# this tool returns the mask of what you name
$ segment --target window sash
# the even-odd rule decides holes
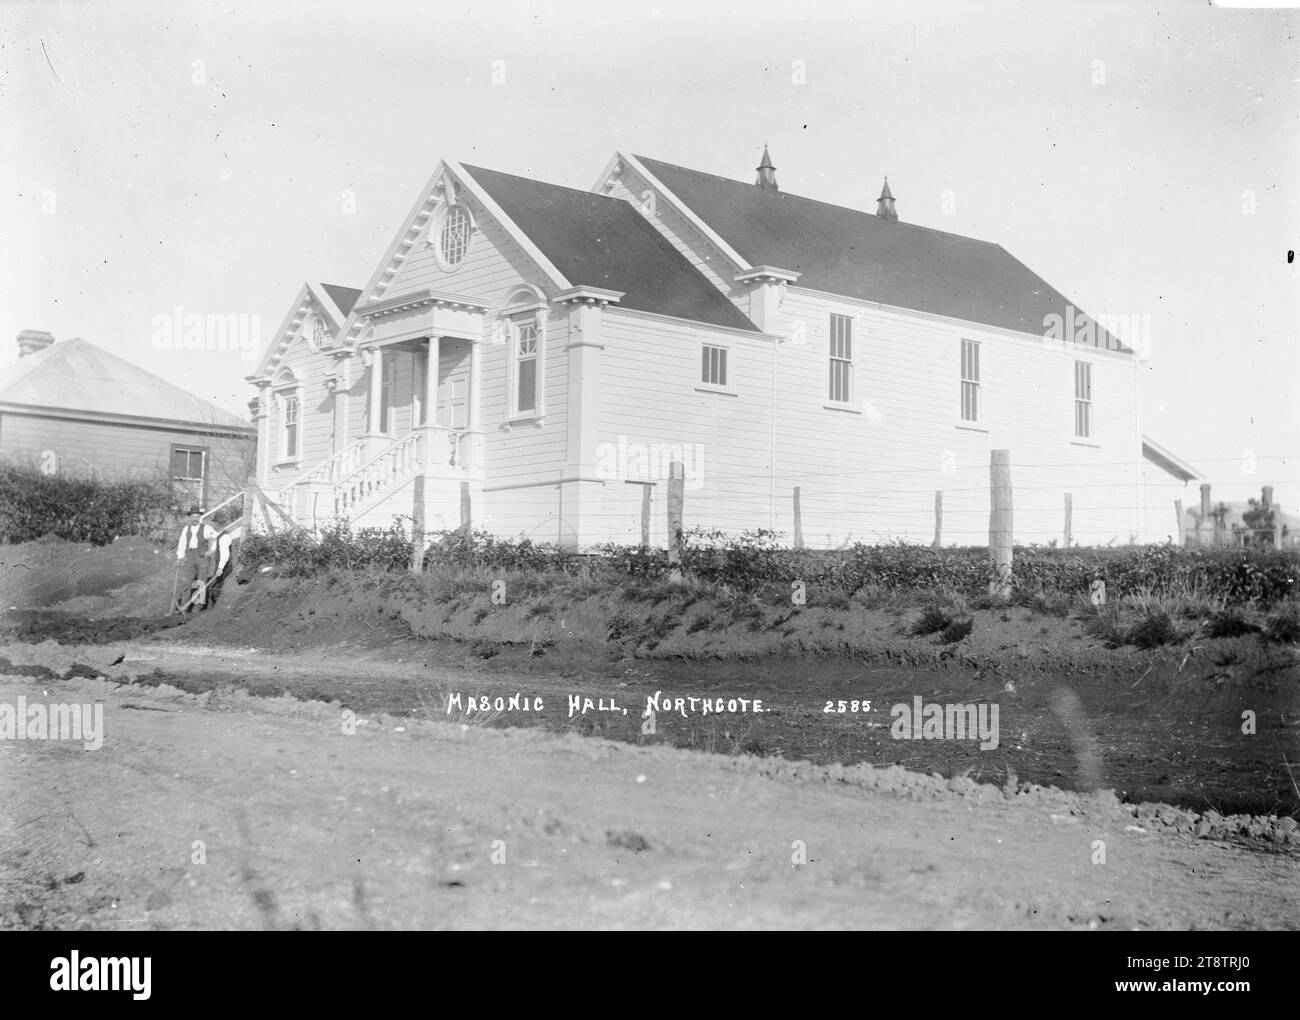
[[[1087,362],[1075,362],[1075,436],[1082,438],[1091,438],[1093,430],[1093,418],[1091,372],[1091,364]]]
[[[514,415],[536,414],[539,409],[538,395],[540,344],[540,332],[535,321],[528,321],[515,324],[514,357]]]
[[[283,453],[286,459],[293,459],[298,455],[299,423],[299,400],[297,396],[285,396],[283,400]]]
[[[727,386],[727,348],[702,344],[702,361],[701,382],[707,385]]]
[[[836,403],[850,403],[852,396],[852,354],[853,344],[852,327],[853,321],[851,317],[835,314],[830,316],[829,345],[829,377],[828,392],[829,400]]]
[[[204,477],[204,452],[200,450],[182,449],[174,449],[172,453],[171,474],[173,480],[186,481],[202,481]]]
[[[961,420],[975,422],[980,420],[980,343],[973,341],[961,340]]]

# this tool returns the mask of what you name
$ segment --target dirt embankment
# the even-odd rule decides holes
[[[101,680],[0,678],[0,702],[102,704],[104,741],[92,752],[68,741],[0,741],[0,793],[8,807],[0,839],[0,927],[143,929],[204,928],[877,928],[1288,929],[1300,924],[1295,860],[1185,835],[1169,809],[1134,810],[1112,798],[930,778],[899,768],[819,767],[745,756],[730,757],[517,730],[389,718],[361,718],[343,727],[341,706],[223,693],[220,700],[167,688],[116,687]]]
[[[722,604],[700,592],[639,583],[626,588],[553,591],[518,583],[498,602],[487,578],[477,591],[442,586],[436,577],[415,590],[403,580],[358,575],[302,581],[256,575],[249,584],[230,584],[213,609],[155,640],[257,650],[272,667],[181,656],[136,672],[147,682],[170,682],[197,693],[235,684],[259,694],[336,700],[358,712],[433,718],[486,696],[495,722],[643,742],[644,706],[655,695],[763,702],[764,712],[660,712],[655,739],[678,747],[835,764],[866,762],[1001,784],[1018,782],[1080,790],[1113,789],[1126,803],[1163,802],[1208,818],[1215,832],[1230,816],[1294,817],[1300,805],[1296,783],[1300,743],[1300,678],[1296,647],[1266,642],[1258,634],[1183,642],[1151,651],[1106,648],[1079,617],[1052,615],[1021,607],[975,611],[969,633],[957,642],[911,633],[920,609],[898,604],[874,606],[843,599],[821,606],[814,590],[803,607],[738,597]],[[177,618],[87,614],[81,602],[66,602],[4,619],[10,638],[118,644],[180,622]],[[994,748],[964,739],[897,739],[894,708],[926,704],[997,706],[1000,736]],[[165,606],[170,564],[137,549],[135,570],[154,564],[154,573],[97,598],[99,611],[147,606],[138,585],[153,585]],[[495,713],[496,697],[543,698],[545,710]],[[569,697],[592,698],[593,710],[569,710]]]

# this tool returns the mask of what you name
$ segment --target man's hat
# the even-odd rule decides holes
[[[202,513],[201,509],[196,505],[191,506],[188,512],[191,515],[198,514]]]

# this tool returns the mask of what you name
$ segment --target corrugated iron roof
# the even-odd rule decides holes
[[[757,331],[753,323],[713,286],[629,202],[467,165],[463,166],[571,284],[625,292],[618,306],[715,325]]]
[[[653,175],[752,266],[767,265],[801,273],[798,287],[1040,335],[1048,314],[1064,316],[1071,302],[999,245],[910,224],[885,220],[873,214],[759,187],[644,157],[636,157]],[[1111,347],[1120,348],[1119,341],[1111,337]],[[1084,314],[1075,306],[1076,319]]]
[[[52,345],[0,370],[0,403],[86,412],[93,414],[153,418],[210,427],[252,430],[251,423],[83,339],[69,339]]]

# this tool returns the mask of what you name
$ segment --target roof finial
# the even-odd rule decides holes
[[[893,222],[898,222],[898,216],[895,207],[895,200],[889,187],[887,175],[878,201],[877,217]]]
[[[766,142],[765,141],[763,154],[760,164],[756,169],[758,175],[754,184],[761,190],[771,192],[778,192],[779,188],[775,176],[775,167],[772,163]]]

